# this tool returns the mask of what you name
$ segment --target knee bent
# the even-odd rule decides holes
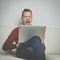
[[[39,41],[37,40],[41,41],[41,38],[38,36],[36,35],[32,37],[32,40],[37,41]]]

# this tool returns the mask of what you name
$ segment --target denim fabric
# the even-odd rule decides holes
[[[45,60],[45,54],[44,50],[42,46],[42,43],[40,37],[36,36],[33,37],[24,43],[20,44],[21,45],[17,48],[16,52],[16,56],[20,58],[26,58],[28,60]]]

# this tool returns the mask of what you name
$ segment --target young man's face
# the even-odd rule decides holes
[[[22,18],[22,22],[23,20],[24,25],[31,25],[32,21],[32,13],[28,11],[26,12],[24,12]]]

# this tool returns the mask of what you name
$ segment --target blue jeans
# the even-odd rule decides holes
[[[33,37],[24,43],[20,44],[21,45],[17,48],[16,52],[16,56],[20,58],[26,58],[28,60],[47,60],[45,58],[45,54],[44,50],[42,46],[42,43],[40,37],[36,36]]]

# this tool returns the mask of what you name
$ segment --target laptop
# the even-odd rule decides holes
[[[45,36],[45,34],[46,26],[38,26],[26,25],[20,25],[19,30],[19,42],[22,43],[26,42],[27,41],[34,36],[39,36],[41,39],[43,43]]]

